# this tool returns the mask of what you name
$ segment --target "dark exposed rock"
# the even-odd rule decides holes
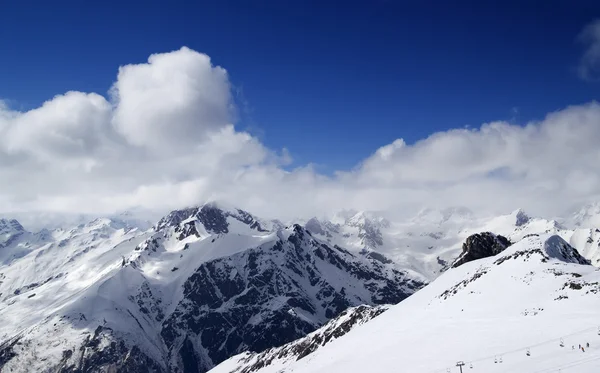
[[[0,344],[0,368],[6,364],[9,361],[16,356],[17,356],[14,350],[14,346],[19,342],[20,339],[21,338],[17,337]]]
[[[190,208],[183,209],[171,211],[168,215],[164,217],[158,222],[154,228],[156,231],[160,231],[166,228],[171,227],[175,227],[181,224],[185,220],[193,216],[198,210],[197,206]]]
[[[523,211],[519,209],[519,210],[516,211],[516,219],[515,224],[517,227],[522,226],[526,224],[530,221],[530,217]]]
[[[483,233],[474,234],[468,237],[462,247],[462,252],[452,265],[452,269],[471,261],[493,256],[497,255],[511,245],[511,242],[506,238],[500,235],[496,235],[490,232],[481,232]]]
[[[281,240],[271,246],[247,250],[229,257],[213,260],[202,264],[184,284],[184,297],[170,317],[164,321],[161,334],[169,351],[170,370],[176,371],[176,367],[192,365],[202,372],[235,354],[245,351],[258,352],[281,345],[302,337],[318,328],[329,319],[337,316],[349,307],[363,303],[370,304],[386,304],[399,302],[424,285],[409,278],[406,274],[396,270],[384,270],[385,260],[374,259],[366,261],[340,248],[332,247],[315,241],[302,226],[294,225],[292,235],[286,240]],[[361,298],[356,293],[349,295],[344,287],[339,288],[339,276],[347,276],[347,282],[364,288],[369,296]],[[296,312],[301,312],[305,317],[300,317]]]
[[[175,232],[177,233],[177,237],[180,241],[188,237],[193,235],[197,237],[200,237],[199,231],[198,233],[195,223],[195,220],[192,220],[185,223],[181,224],[175,228]]]
[[[249,226],[250,228],[260,232],[266,232],[258,220],[249,213],[240,209],[236,209],[233,211],[225,211],[212,202],[199,207],[195,207],[178,210],[173,211],[159,221],[154,228],[155,231],[162,231],[166,228],[173,227],[180,241],[192,235],[200,236],[196,228],[196,222],[202,224],[207,232],[217,234],[225,234],[229,232],[229,224],[226,218],[231,217]]]
[[[23,227],[17,220],[13,219],[0,219],[0,233],[4,234],[10,232],[24,232],[25,230]]]
[[[211,205],[204,205],[196,214],[197,219],[203,224],[207,231],[218,234],[224,234],[229,232],[227,218],[226,214],[223,211],[216,207]]]

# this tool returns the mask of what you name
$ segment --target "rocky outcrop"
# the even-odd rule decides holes
[[[459,257],[454,262],[451,267],[455,268],[468,262],[480,259],[497,255],[511,245],[511,242],[503,236],[494,234],[490,232],[481,232],[483,233],[474,234],[468,237],[462,247],[462,251]]]

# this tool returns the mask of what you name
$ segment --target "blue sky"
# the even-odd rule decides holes
[[[238,98],[239,114],[238,129],[248,129],[270,148],[289,148],[296,165],[314,162],[323,173],[350,168],[396,138],[403,138],[410,144],[435,132],[495,120],[512,120],[519,123],[542,118],[546,113],[598,98],[599,84],[578,79],[575,69],[584,49],[574,41],[584,26],[600,15],[600,3],[592,1],[567,1],[525,2],[505,1],[498,3],[424,1],[420,2],[371,0],[346,2],[330,1],[147,1],[143,6],[138,2],[90,2],[72,1],[44,2],[4,1],[0,13],[0,96],[17,109],[30,109],[55,95],[71,90],[105,94],[116,78],[118,65],[145,62],[150,54],[175,50],[184,45],[209,55],[214,63],[227,69],[231,81],[241,93]]]

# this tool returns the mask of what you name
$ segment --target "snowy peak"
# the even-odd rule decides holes
[[[555,220],[549,220],[541,218],[535,218],[530,216],[521,209],[518,209],[507,215],[498,216],[490,219],[485,223],[483,228],[488,231],[503,235],[513,242],[517,242],[529,234],[557,234],[563,232],[567,232],[565,228]]]
[[[568,243],[564,239],[557,235],[553,235],[548,237],[544,243],[543,247],[546,254],[549,258],[561,261],[567,263],[572,263],[585,265],[589,265],[590,261],[586,259],[574,248]]]
[[[199,223],[208,234],[225,234],[229,233],[233,222],[241,223],[250,229],[259,232],[268,232],[262,225],[267,225],[251,214],[238,208],[224,207],[221,203],[211,202],[198,207],[194,207],[178,210],[174,210],[160,220],[154,228],[157,232],[170,226],[179,232],[185,231],[185,237],[193,233],[199,236],[194,224]]]
[[[529,222],[531,218],[521,209],[517,209],[511,213],[511,217],[513,217],[515,226],[519,227],[524,225],[528,223]]]
[[[127,223],[121,220],[106,218],[97,218],[83,225],[83,227],[90,231],[105,230],[110,230],[129,229],[131,228]]]
[[[594,202],[586,205],[572,215],[570,222],[573,226],[583,228],[600,228],[600,202]]]
[[[349,227],[356,228],[358,231],[358,236],[364,248],[375,249],[384,244],[384,238],[381,230],[390,227],[390,222],[383,217],[371,212],[359,212],[346,220],[345,225]]]
[[[31,235],[31,233],[27,232],[17,220],[13,219],[0,219],[0,266],[24,255],[31,250],[30,249],[27,244],[22,242],[25,239]]]
[[[585,265],[590,265],[589,261],[579,254],[579,252],[568,243],[564,239],[557,235],[551,234],[529,234],[520,241],[497,255],[494,264],[500,264],[510,259],[522,259],[526,261],[534,256],[540,258],[541,262],[546,262],[550,261],[554,262],[571,263]]]
[[[320,221],[315,217],[314,217],[310,219],[305,223],[305,228],[310,232],[322,235],[326,235],[326,233],[322,227]]]
[[[361,227],[370,226],[376,228],[386,228],[390,226],[390,223],[387,219],[372,212],[367,212],[363,211],[357,213],[346,220],[345,224],[349,226],[357,227]]]
[[[0,219],[0,235],[11,235],[24,232],[25,230],[23,227],[17,220],[13,219]]]

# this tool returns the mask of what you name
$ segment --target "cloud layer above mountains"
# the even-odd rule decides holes
[[[288,172],[283,166],[289,161],[286,149],[268,149],[258,139],[247,133],[238,131],[231,122],[235,109],[231,95],[231,85],[226,70],[212,65],[209,56],[185,48],[177,51],[150,56],[147,63],[121,67],[107,98],[95,93],[70,92],[54,97],[38,108],[25,112],[13,111],[0,101],[0,203],[0,212],[48,211],[105,214],[137,207],[160,211],[196,204],[208,199],[222,199],[266,217],[289,217],[319,215],[342,209],[382,210],[398,214],[411,214],[421,207],[465,206],[479,213],[507,212],[519,206],[538,214],[555,214],[597,198],[600,190],[600,105],[595,102],[569,107],[547,115],[543,120],[522,126],[504,122],[486,123],[475,129],[457,129],[436,133],[414,144],[406,144],[401,138],[381,147],[355,168],[330,175],[319,174],[309,164]]]

